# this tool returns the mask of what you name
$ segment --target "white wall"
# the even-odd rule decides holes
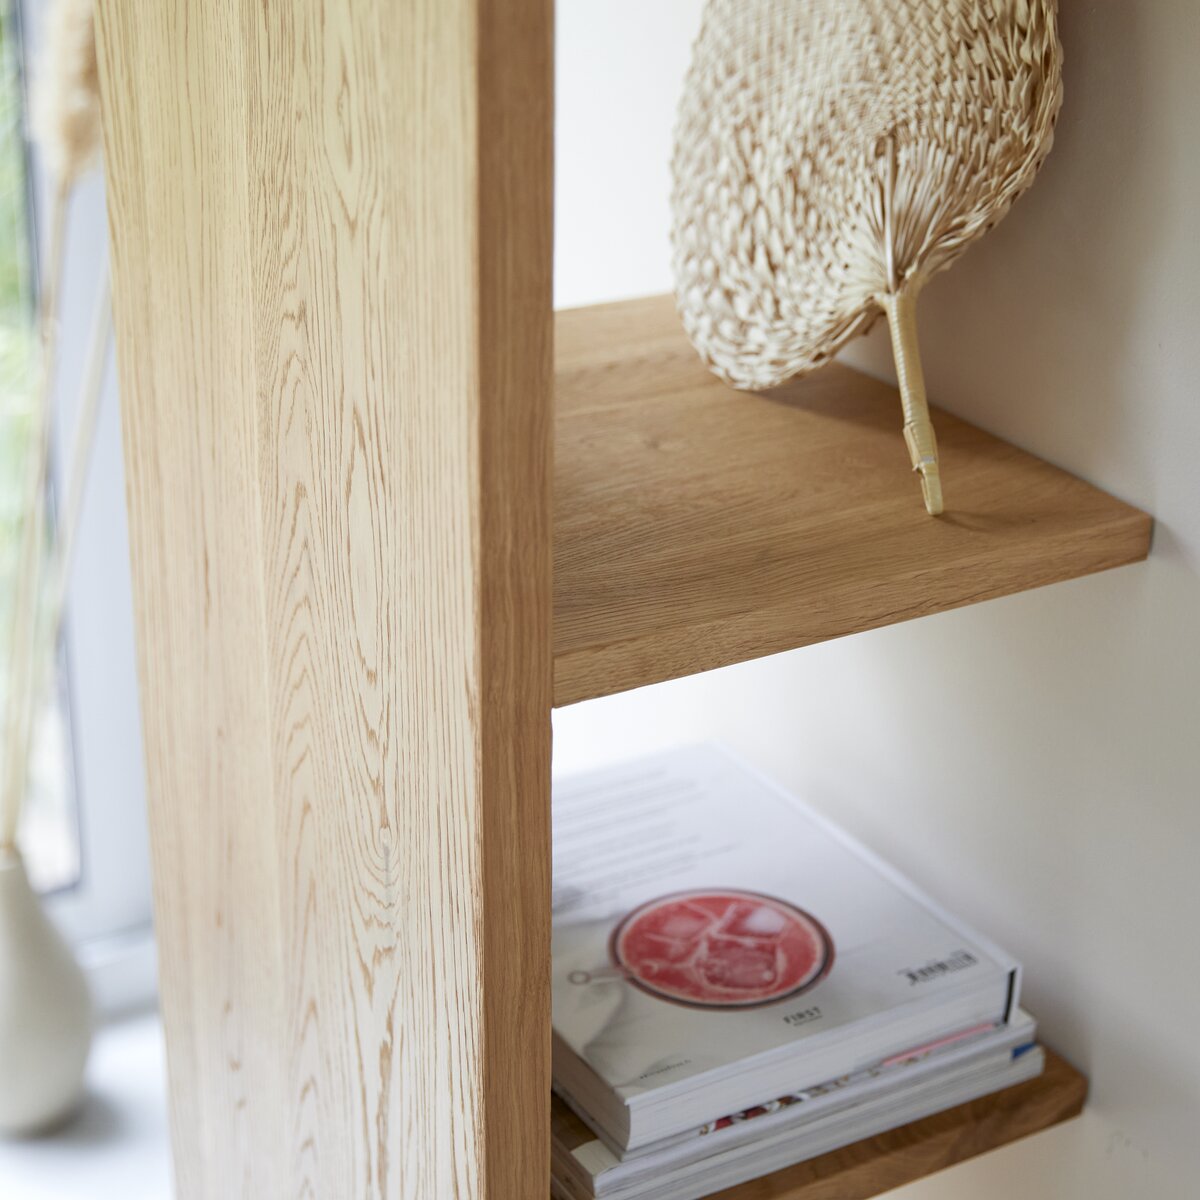
[[[924,294],[922,336],[931,395],[939,403],[1153,512],[1159,521],[1150,563],[559,712],[555,754],[564,768],[711,734],[721,737],[804,793],[1023,958],[1028,966],[1027,999],[1050,1042],[1090,1074],[1094,1091],[1085,1118],[895,1194],[905,1200],[1007,1200],[1016,1191],[1035,1200],[1180,1200],[1197,1194],[1200,1160],[1200,475],[1200,134],[1200,7],[1187,0],[1065,4],[1066,101],[1057,144],[1037,185],[998,229]],[[666,169],[675,100],[701,7],[699,0],[559,0],[558,303],[562,306],[668,289]],[[890,371],[885,345],[875,336],[849,356],[882,373]]]

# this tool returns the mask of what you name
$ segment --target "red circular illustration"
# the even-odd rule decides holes
[[[830,971],[834,955],[832,940],[821,924],[799,908],[773,897],[737,890],[681,892],[656,899],[630,911],[613,933],[610,947],[613,960],[631,982],[653,995],[683,1004],[707,1008],[748,1008],[795,996],[814,985]]]

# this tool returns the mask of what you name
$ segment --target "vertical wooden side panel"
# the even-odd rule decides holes
[[[100,31],[115,289],[175,1157],[180,1195],[525,1199],[546,1195],[548,1171],[552,12],[548,0],[302,0],[280,5],[228,0],[146,7],[134,0],[100,0]]]
[[[120,313],[120,360],[131,535],[153,844],[163,1003],[170,1039],[175,1163],[180,1196],[286,1195],[281,1163],[255,1149],[280,1141],[284,1120],[283,1093],[266,1083],[276,1071],[277,1047],[262,1033],[280,1026],[285,999],[272,788],[270,714],[258,494],[256,387],[248,303],[253,254],[244,201],[248,175],[244,67],[236,28],[216,5],[193,7],[186,26],[161,5],[137,13],[104,8],[106,51],[119,47],[121,67],[105,76],[130,94],[107,93],[106,151]]]
[[[489,1197],[540,1198],[548,1193],[550,1013],[550,744],[511,738],[507,731],[546,723],[553,692],[551,561],[552,530],[553,362],[552,267],[554,43],[553,0],[483,0],[480,6],[479,46],[480,90],[507,116],[500,122],[482,119],[477,126],[480,210],[479,251],[482,523],[480,542],[484,636],[481,669],[483,709],[493,718],[484,724],[481,751],[484,773],[522,802],[484,808],[483,866],[486,895],[514,898],[512,905],[495,904],[483,927],[485,978],[507,980],[485,1004],[485,1038],[489,1056],[484,1075]],[[527,1056],[545,1067],[510,1076],[508,1064]],[[513,403],[533,387],[541,391],[544,403]],[[522,213],[520,237],[509,222]]]

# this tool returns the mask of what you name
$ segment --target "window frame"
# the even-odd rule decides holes
[[[103,1015],[152,1002],[155,991],[151,891],[141,735],[135,663],[130,569],[114,354],[110,354],[65,613],[60,675],[72,759],[67,769],[74,782],[80,865],[79,882],[45,897],[46,908],[74,945],[91,979],[98,1011]],[[76,187],[68,219],[56,383],[54,446],[69,446],[83,377],[93,311],[107,268],[107,227],[102,172],[97,168]],[[51,194],[49,182],[35,152],[26,151],[32,196],[33,277],[38,281]],[[28,96],[29,63],[36,62],[44,5],[32,0],[12,0],[22,64],[21,75]],[[51,465],[52,496],[64,486],[62,455],[55,455]]]

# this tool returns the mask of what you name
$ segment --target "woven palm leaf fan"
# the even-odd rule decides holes
[[[917,346],[915,306],[921,287],[999,220],[1031,182],[1050,148],[1061,97],[1061,50],[1056,27],[1056,0],[708,0],[682,102],[673,167],[674,262],[678,305],[687,334],[710,368],[738,389],[771,388],[823,364],[882,311],[888,318],[904,410],[904,433],[929,513],[942,512],[941,482]]]

